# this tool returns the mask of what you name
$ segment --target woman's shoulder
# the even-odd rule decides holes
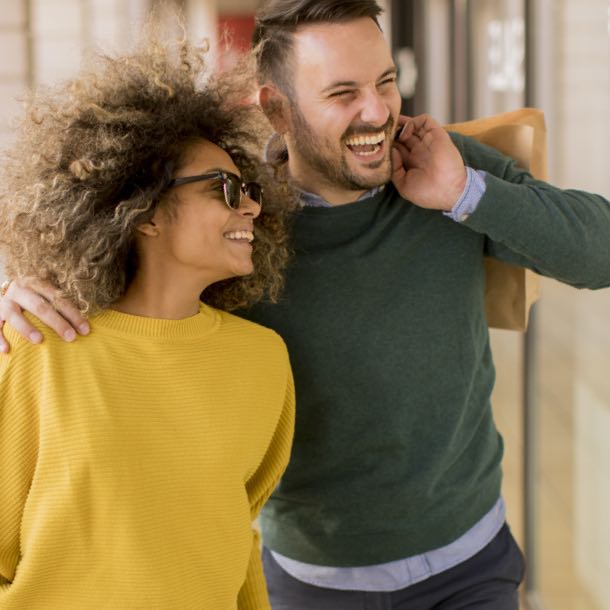
[[[42,335],[43,339],[42,343],[33,343],[22,335],[12,326],[8,323],[5,323],[2,329],[5,337],[9,344],[10,348],[9,354],[24,351],[32,351],[34,354],[38,350],[43,347],[47,349],[54,345],[64,343],[51,328],[46,325],[35,316],[25,311],[22,313],[29,323]]]
[[[280,335],[275,331],[258,323],[247,320],[229,312],[218,310],[220,317],[222,326],[225,331],[231,333],[237,333],[246,341],[251,341],[257,344],[263,344],[276,349],[284,353],[288,353],[284,342]]]
[[[31,314],[24,312],[25,317],[34,328],[41,333],[43,340],[39,343],[33,343],[22,335],[13,327],[5,322],[2,331],[9,345],[9,351],[5,354],[0,354],[0,374],[2,378],[10,372],[11,377],[21,379],[21,383],[31,383],[38,380],[35,372],[44,367],[44,363],[50,359],[48,355],[67,343],[59,338],[54,331]]]

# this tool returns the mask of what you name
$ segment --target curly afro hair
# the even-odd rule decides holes
[[[201,137],[227,150],[246,180],[256,180],[264,186],[265,204],[257,220],[253,275],[218,282],[207,288],[201,298],[212,306],[227,310],[246,307],[263,298],[276,299],[282,285],[282,271],[289,257],[285,222],[295,204],[294,192],[270,167],[258,161],[268,126],[256,105],[247,102],[252,81],[240,75],[209,75],[204,64],[206,49],[196,47],[183,39],[167,45],[150,25],[143,41],[132,54],[116,57],[98,54],[92,66],[72,81],[34,94],[18,129],[16,142],[4,155],[0,169],[0,247],[3,251],[6,274],[15,277],[33,276],[53,283],[85,313],[105,308],[124,293],[137,268],[134,228],[150,219],[159,205],[171,205],[171,197],[163,197],[176,170],[181,166],[186,145]]]

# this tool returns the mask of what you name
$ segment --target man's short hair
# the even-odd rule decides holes
[[[257,72],[260,85],[270,80],[286,93],[292,92],[291,81],[289,77],[290,59],[293,43],[293,34],[301,26],[319,23],[339,23],[366,17],[371,18],[379,27],[378,16],[384,11],[375,0],[270,0],[257,12],[253,37],[253,44],[256,50]]]

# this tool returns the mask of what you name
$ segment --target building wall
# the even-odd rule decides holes
[[[26,3],[21,0],[4,0],[0,14],[0,78],[0,147],[9,142],[11,137],[10,120],[18,114],[20,106],[16,98],[21,95],[27,86],[29,69]]]
[[[610,384],[608,374],[610,362],[610,291],[581,291],[546,280],[540,307],[540,456],[539,540],[541,547],[540,576],[541,596],[549,610],[574,609],[610,610],[610,528],[607,516],[610,512]],[[556,22],[555,63],[546,66],[553,70],[554,90],[547,96],[554,106],[553,120],[548,126],[555,136],[553,181],[560,186],[598,192],[610,199],[610,173],[607,168],[610,151],[610,8],[608,0],[563,0],[553,3],[551,17]]]

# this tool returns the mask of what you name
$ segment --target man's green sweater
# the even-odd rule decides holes
[[[391,184],[372,198],[333,208],[304,208],[297,213],[293,228],[294,258],[287,275],[286,289],[279,304],[256,306],[246,316],[278,331],[289,346],[297,390],[297,421],[291,464],[262,514],[264,544],[283,555],[317,565],[353,566],[370,565],[400,559],[444,546],[461,536],[490,509],[500,496],[502,441],[493,421],[490,400],[495,375],[484,308],[484,254],[521,265],[579,287],[599,288],[610,285],[610,203],[603,198],[575,191],[562,191],[536,180],[499,153],[472,140],[453,135],[467,165],[487,172],[485,193],[476,211],[460,225],[437,211],[424,210],[402,199]]]

